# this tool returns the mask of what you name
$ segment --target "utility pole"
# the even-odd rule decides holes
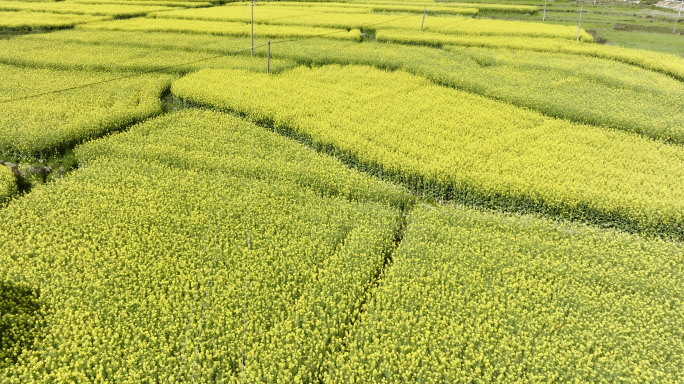
[[[270,40],[268,40],[267,45],[267,74],[270,73]]]
[[[423,30],[424,22],[426,14],[427,7],[425,7],[424,10],[424,12],[421,24],[421,33]]]
[[[543,17],[543,21],[545,21],[545,16],[547,4],[547,0],[545,0],[544,6]]]
[[[254,34],[253,27],[254,23],[253,18],[253,14],[254,0],[252,0],[251,3],[251,57],[255,56],[254,55]]]
[[[581,23],[582,10],[582,6],[581,5],[580,11],[578,27],[577,36],[577,40],[575,41],[579,42],[580,33]]]
[[[684,0],[682,0],[680,3],[680,5],[677,17],[676,18],[673,30],[673,35],[675,32],[677,23],[679,18],[681,14],[682,8],[683,3],[684,5]]]

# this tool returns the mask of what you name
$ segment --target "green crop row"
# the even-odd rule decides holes
[[[76,152],[80,165],[86,167],[100,159],[112,159],[126,163],[133,163],[152,160],[166,166],[203,172],[217,172],[221,170],[221,154],[225,149],[217,137],[220,128],[238,124],[239,135],[254,135],[254,167],[250,167],[251,146],[234,146],[230,150],[234,155],[229,169],[232,176],[243,178],[253,177],[266,183],[285,183],[311,189],[321,196],[342,197],[350,201],[384,203],[404,209],[412,202],[404,190],[396,185],[379,182],[360,173],[351,171],[342,166],[340,162],[262,129],[246,132],[242,132],[251,126],[223,114],[185,110],[179,113],[182,117],[165,116],[136,126],[129,130],[110,137],[92,141],[77,147]],[[238,87],[237,94],[246,94],[243,87]],[[237,136],[242,141],[249,137]],[[243,102],[250,102],[245,95]]]
[[[271,56],[287,60],[271,62],[271,70],[287,69],[291,59],[302,64],[365,64],[388,69],[402,69],[427,78],[437,83],[471,92],[541,112],[545,115],[600,126],[635,132],[652,138],[678,143],[684,142],[684,110],[679,100],[684,99],[684,91],[678,81],[662,74],[611,60],[556,53],[450,46],[445,50],[393,44],[362,43],[314,39],[308,39],[271,45]],[[200,56],[186,51],[207,52],[207,56],[228,52],[251,45],[248,38],[222,38],[190,34],[109,32],[103,31],[64,31],[45,35],[26,37],[6,46],[5,55],[0,54],[0,59],[18,63],[48,62],[52,65],[64,65],[70,62],[91,67],[116,68],[122,66],[115,61],[130,57],[123,68],[137,68],[155,63],[153,58],[161,54],[170,57],[171,63]],[[231,59],[263,72],[266,65],[264,58],[256,60]],[[195,64],[192,68],[229,66],[221,60]],[[77,61],[73,58],[84,56],[79,51],[89,52],[89,56]],[[262,57],[266,50],[262,47],[255,52]],[[263,36],[254,43],[259,46],[265,42]],[[23,49],[28,43],[33,48],[30,53]],[[145,59],[146,54],[151,56],[149,63]],[[179,50],[178,55],[173,55],[173,50]],[[56,45],[63,48],[55,51]]]
[[[425,18],[424,32],[435,32],[449,35],[486,36],[504,36],[509,39],[515,37],[556,38],[556,39],[575,40],[577,33],[577,28],[573,26],[568,26],[546,23],[541,23],[509,20],[479,19],[458,17],[452,18],[433,18]],[[592,36],[582,29],[580,32],[580,41],[593,41]],[[412,30],[414,35],[421,31],[414,28],[405,30],[408,35]],[[384,27],[378,29],[381,31],[392,30]]]
[[[49,34],[23,36],[7,40],[0,40],[0,63],[37,68],[50,68],[76,70],[131,71],[160,71],[166,73],[184,73],[203,68],[239,68],[266,71],[266,60],[252,60],[248,56],[220,55],[193,50],[179,49],[170,49],[156,46],[149,40],[160,34],[141,34],[152,46],[133,47],[122,44],[112,44],[102,41],[91,44],[82,44],[76,40],[59,43]],[[230,52],[242,50],[244,54],[249,55],[249,38],[221,37],[223,50]],[[294,63],[288,60],[271,59],[271,71],[277,71],[292,67]],[[181,35],[184,39],[192,42],[197,41],[197,36]],[[75,37],[93,32],[68,31]]]
[[[623,228],[632,231],[657,233],[680,238],[684,236],[684,176],[679,170],[684,168],[684,149],[678,146],[660,143],[628,133],[571,123],[546,117],[534,112],[460,91],[435,85],[422,78],[402,72],[389,73],[368,67],[330,66],[315,69],[298,68],[275,76],[228,70],[202,70],[175,81],[172,86],[173,94],[192,103],[243,113],[264,124],[343,158],[367,171],[386,176],[427,194],[480,206],[536,212]],[[236,88],[242,84],[254,84],[243,91],[251,103],[239,103],[235,94],[223,90]]]
[[[429,10],[436,6],[438,9],[459,7],[470,8],[474,8],[478,10],[480,14],[494,12],[499,13],[528,14],[532,15],[538,11],[538,7],[531,5],[498,4],[490,3],[480,3],[476,2],[468,3],[446,2],[438,3],[430,1],[416,1],[412,0],[406,1],[383,1],[353,0],[346,3],[325,3],[329,6],[334,4],[338,4],[342,6],[351,6],[360,5],[371,6],[375,9],[382,9],[386,7],[390,8],[397,5],[402,5],[423,7],[427,6]],[[278,2],[279,5],[284,5],[289,3],[283,2]],[[302,4],[297,2],[290,3],[291,4]]]
[[[283,25],[351,29],[363,29],[380,27],[387,28],[412,28],[416,30],[420,29],[422,14],[398,15],[394,14],[372,13],[370,9],[359,8],[341,12],[337,8],[318,11],[314,8],[295,9],[288,7],[266,6],[255,12],[255,23],[267,25]],[[220,21],[249,22],[252,16],[250,7],[229,5],[221,7],[186,9],[151,13],[147,16],[156,18]],[[458,19],[454,17],[432,17],[430,23],[437,25],[448,25]],[[453,10],[468,14],[477,13],[477,9],[459,8]]]
[[[109,17],[94,16],[77,14],[58,14],[41,12],[19,11],[16,12],[12,11],[6,12],[0,10],[0,30],[30,30],[51,29],[70,28],[78,24],[99,21],[108,19]]]
[[[0,281],[39,288],[47,312],[39,339],[0,374],[6,383],[84,381],[128,383],[185,381],[236,383],[240,375],[245,320],[245,382],[257,382],[267,377],[303,379],[313,376],[327,355],[327,341],[340,334],[362,303],[366,292],[393,247],[400,213],[385,202],[408,200],[401,189],[347,169],[341,163],[234,117],[203,111],[186,111],[149,120],[125,133],[87,144],[76,150],[82,167],[59,182],[40,187],[0,211]]]
[[[3,105],[3,112],[0,116],[0,155],[24,158],[45,158],[68,149],[80,142],[100,136],[161,112],[160,96],[173,78],[169,75],[134,75],[123,73],[93,73],[44,69],[30,69],[1,65],[4,83],[0,95]],[[78,86],[102,81],[101,84],[80,88]],[[50,92],[73,87],[77,88],[55,93]],[[27,99],[22,98],[38,94],[44,95]],[[119,80],[108,80],[123,77]]]
[[[652,138],[678,143],[684,142],[684,125],[681,100],[683,90],[679,81],[663,74],[603,58],[530,51],[451,46],[438,50],[426,47],[411,47],[392,44],[363,43],[355,44],[342,42],[334,44],[319,40],[310,40],[273,45],[271,56],[291,59],[303,64],[363,64],[385,69],[401,69],[428,78],[436,83],[475,93],[519,106],[536,110],[548,116],[638,133]]]
[[[7,200],[18,192],[17,180],[14,174],[10,168],[4,165],[0,165],[0,204],[5,203]]]
[[[196,20],[155,19],[143,18],[133,18],[135,19],[115,20],[81,25],[78,29],[85,30],[137,31],[148,32],[174,32],[237,36],[250,36],[253,27],[248,23],[236,22],[223,22]],[[341,29],[294,26],[266,25],[255,25],[253,29],[255,34],[261,37],[279,38],[325,36],[332,39],[355,40],[361,40],[361,31],[357,29],[349,31]]]
[[[443,47],[448,50],[453,46],[517,49],[521,50],[569,54],[606,59],[621,62],[671,76],[684,82],[684,60],[677,55],[634,49],[596,44],[579,44],[558,39],[521,37],[512,38],[497,36],[466,36],[450,35],[439,33],[419,33],[415,31],[382,29],[376,33],[376,39],[380,41],[402,43],[431,45]]]
[[[181,0],[177,1],[155,0],[83,0],[70,0],[74,3],[91,4],[103,5],[101,4],[130,5],[160,6],[177,7],[185,7],[189,8],[200,7],[208,7],[212,5],[212,3],[201,0],[196,1],[190,0],[183,1]]]
[[[681,244],[645,240],[638,237],[577,225],[564,225],[528,217],[511,217],[452,208],[427,209],[420,207],[410,214],[404,238],[376,292],[353,329],[340,343],[339,350],[324,366],[324,383],[538,383],[565,382],[675,383],[681,381],[681,368],[684,364],[684,291],[681,285],[684,254]]]
[[[169,10],[174,9],[170,7],[156,6],[124,5],[118,4],[90,4],[76,3],[68,1],[54,2],[33,2],[11,1],[4,0],[0,2],[0,10],[7,11],[32,11],[56,13],[96,15],[123,17],[141,16],[151,12]]]

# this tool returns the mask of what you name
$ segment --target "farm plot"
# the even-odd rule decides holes
[[[9,1],[0,1],[0,10],[7,11],[30,11],[74,14],[99,15],[121,17],[126,17],[141,16],[151,12],[169,10],[174,9],[170,7],[158,6],[123,5],[119,4],[88,4],[76,3],[68,1],[54,2],[47,2],[39,1],[35,2]]]
[[[572,40],[576,40],[577,28],[570,26],[564,26],[552,24],[543,24],[519,21],[463,18],[452,18],[450,23],[426,23],[424,30],[430,32],[437,32],[452,35],[498,36],[519,37],[530,37],[553,38]],[[593,41],[592,36],[585,31],[581,29],[580,34],[580,41]]]
[[[437,86],[419,77],[400,72],[388,73],[368,67],[331,66],[313,69],[300,68],[274,76],[225,70],[202,70],[175,81],[172,86],[172,93],[190,102],[243,113],[281,132],[296,137],[374,173],[382,174],[429,195],[487,207],[538,212],[619,227],[630,230],[664,234],[680,238],[684,211],[684,180],[678,170],[684,167],[684,151],[681,147],[659,143],[631,134],[571,123],[546,117],[534,112],[459,91]],[[221,90],[237,88],[242,81],[256,86],[244,89],[253,104],[237,103],[235,95]]]
[[[272,56],[305,64],[365,64],[392,69],[400,68],[438,83],[541,112],[548,116],[604,127],[629,131],[660,140],[676,143],[684,142],[684,107],[677,101],[684,98],[684,91],[678,81],[662,74],[611,60],[573,55],[522,50],[451,47],[444,50],[394,44],[350,43],[325,39],[315,39],[271,45]],[[56,44],[77,49],[106,50],[73,44],[103,45],[102,40],[113,46],[111,51],[97,53],[97,58],[114,53],[127,55],[120,45],[136,47],[129,52],[143,54],[141,47],[150,47],[148,52],[176,50],[218,53],[229,53],[239,47],[248,47],[250,43],[247,38],[222,38],[189,34],[151,33],[129,33],[98,31],[64,31],[59,33],[36,37],[31,36],[31,41],[44,41],[46,48],[32,51],[38,60],[45,60],[54,54],[49,48]],[[7,59],[23,62],[28,55],[16,45],[7,51]],[[265,71],[265,59],[250,61],[245,58],[242,62],[258,71]],[[274,72],[288,66],[273,59],[271,67]],[[227,59],[196,64],[190,67],[214,66]],[[68,58],[60,54],[50,62],[65,62]],[[184,57],[191,61],[191,55],[183,51],[175,60]],[[264,48],[256,50],[257,55],[263,55]],[[263,36],[256,44],[264,43]]]
[[[205,2],[201,0],[197,1],[187,0],[189,1],[176,1],[154,0],[70,0],[74,3],[93,4],[99,4],[134,5],[156,6],[179,7],[193,8],[198,7],[208,7],[212,6],[212,2]]]
[[[621,62],[671,76],[679,80],[684,80],[684,64],[679,56],[671,54],[595,44],[586,44],[563,41],[562,39],[521,37],[509,38],[498,36],[466,36],[450,35],[439,33],[419,33],[415,31],[394,29],[382,29],[375,34],[378,41],[443,47],[448,50],[452,46],[499,48],[568,54],[600,58]]]
[[[151,71],[180,74],[186,73],[203,68],[236,68],[265,71],[265,61],[252,60],[247,56],[219,55],[181,49],[171,49],[157,46],[133,47],[123,44],[102,42],[93,44],[83,44],[76,39],[69,39],[63,42],[58,42],[50,35],[37,35],[23,36],[0,42],[0,63],[39,68],[52,68],[73,70],[126,71],[142,72]],[[225,53],[241,51],[248,54],[249,39],[225,37],[222,43]],[[271,60],[271,70],[276,71],[292,67],[294,63],[288,60]],[[72,31],[64,31],[75,37],[84,32]]]
[[[0,210],[0,280],[39,289],[44,311],[40,338],[2,373],[9,381],[49,382],[66,378],[131,383],[196,379],[203,382],[234,382],[240,378],[245,300],[247,311],[245,337],[246,378],[250,383],[272,377],[311,378],[327,354],[327,340],[343,332],[393,245],[400,212],[384,202],[409,200],[401,189],[348,170],[342,164],[236,118],[209,112],[188,111],[151,120],[125,133],[77,149],[83,167],[64,180],[42,188]],[[308,186],[300,183],[314,174],[323,175]]]
[[[370,13],[370,10],[343,12],[337,11],[333,12],[319,11],[310,8],[300,11],[294,11],[289,7],[283,7],[283,11],[275,6],[269,6],[260,12],[260,17],[254,22],[262,24],[352,29],[361,29],[368,28],[375,29],[375,25],[386,27],[401,28],[414,28],[419,30],[422,18],[420,14],[399,15],[393,14]],[[220,7],[178,10],[150,13],[149,17],[176,19],[221,21],[234,21],[249,22],[251,15],[249,7],[229,6]],[[447,25],[455,21],[454,17],[430,18],[430,24]],[[477,10],[470,10],[463,8],[464,11],[472,12]],[[289,18],[287,14],[293,14]]]
[[[273,56],[290,58],[304,64],[365,64],[384,69],[401,69],[427,78],[435,82],[538,111],[548,116],[605,127],[635,132],[649,137],[677,143],[684,143],[684,124],[681,100],[683,91],[679,81],[663,74],[610,60],[572,55],[519,50],[453,47],[437,50],[424,47],[410,47],[392,44],[341,44],[337,46],[318,40],[296,44],[288,43],[271,48]]]
[[[137,18],[139,19],[115,20],[107,22],[93,23],[83,25],[78,29],[87,30],[138,31],[147,32],[175,32],[235,36],[250,36],[252,30],[250,24],[238,22],[221,22],[198,20],[186,20]],[[361,40],[361,31],[357,29],[348,31],[343,29],[270,25],[255,25],[254,30],[262,39],[265,37],[276,38],[324,36],[333,39]]]
[[[80,142],[100,136],[161,112],[160,96],[174,78],[169,75],[139,75],[132,77],[130,73],[105,73],[43,69],[31,69],[0,65],[4,80],[0,90],[0,99],[3,103],[3,113],[0,117],[0,155],[22,158],[45,158],[68,149]],[[98,82],[102,83],[84,88],[77,88],[81,85]],[[54,90],[74,88],[63,92],[52,93]],[[34,95],[42,95],[37,97],[25,98]]]
[[[459,2],[449,2],[437,3],[430,1],[382,1],[354,0],[347,3],[324,3],[328,6],[336,5],[343,6],[353,6],[357,5],[371,6],[376,11],[382,11],[391,10],[395,7],[427,7],[431,11],[440,11],[444,8],[453,8],[460,7],[477,9],[479,15],[495,12],[506,14],[526,14],[533,15],[537,13],[539,7],[532,5],[524,5],[485,3],[471,2],[457,3]],[[301,6],[302,2],[278,2],[278,5],[297,5]],[[313,5],[314,3],[307,3]]]
[[[0,11],[0,31],[9,30],[18,31],[33,30],[46,30],[66,28],[71,28],[78,24],[99,21],[108,19],[108,17],[74,14],[58,14],[42,12],[18,11]]]
[[[405,237],[377,291],[355,327],[343,341],[346,348],[326,363],[323,383],[386,383],[411,382],[434,383],[499,382],[511,383],[562,382],[678,382],[684,362],[683,292],[681,285],[684,254],[681,244],[665,243],[577,225],[562,225],[528,217],[508,217],[456,208],[427,209],[419,207],[410,214]]]

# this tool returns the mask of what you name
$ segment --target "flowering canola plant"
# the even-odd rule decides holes
[[[322,370],[325,383],[471,383],[476,382],[521,383],[578,382],[671,383],[680,382],[684,356],[684,290],[681,285],[684,251],[681,244],[655,241],[580,225],[561,224],[524,216],[505,216],[459,208],[418,208],[410,213],[404,238],[376,292],[336,355],[327,360]]]
[[[198,20],[134,18],[123,20],[114,20],[96,23],[83,24],[79,29],[84,30],[142,31],[147,32],[177,32],[235,36],[251,36],[251,24],[240,22],[222,22]],[[275,38],[302,37],[325,35],[329,38],[357,40],[361,40],[361,31],[357,29],[348,31],[344,29],[292,26],[268,25],[254,25],[254,31],[258,36]]]
[[[147,42],[142,46],[129,45],[115,41],[111,44],[101,41],[91,41],[84,45],[79,36],[95,34],[106,38],[104,32],[70,31],[66,34],[51,36],[44,34],[28,35],[0,41],[0,63],[27,67],[67,69],[71,70],[126,71],[140,72],[145,71],[158,71],[166,73],[186,73],[202,68],[238,68],[265,71],[266,61],[252,60],[248,56],[226,55],[222,56],[215,53],[187,49],[183,47],[173,49],[155,46],[154,39],[158,34],[138,32],[140,39]],[[227,40],[220,45],[229,52],[241,50],[248,53],[248,39],[231,37],[215,37]],[[278,71],[293,65],[290,60],[271,60],[271,71]],[[198,35],[176,34],[173,38],[179,38],[189,44],[195,42]],[[121,32],[111,32],[117,34]]]
[[[0,281],[38,288],[46,310],[40,337],[0,374],[5,383],[84,381],[128,383],[190,381],[226,383],[239,382],[242,353],[245,294],[247,298],[246,325],[245,382],[259,382],[265,377],[312,377],[327,354],[326,340],[338,334],[361,304],[366,291],[393,246],[402,207],[409,199],[402,189],[349,170],[338,161],[231,116],[205,111],[187,111],[155,118],[132,128],[129,132],[86,144],[75,150],[81,167],[67,178],[39,187],[0,210]]]
[[[271,71],[276,72],[291,67],[294,61],[303,64],[366,64],[381,68],[402,69],[440,84],[457,88],[541,112],[545,115],[593,125],[635,132],[656,139],[676,143],[684,142],[684,107],[678,101],[684,97],[684,90],[677,80],[658,72],[613,60],[552,52],[447,46],[443,51],[427,47],[330,40],[335,36],[341,39],[354,38],[351,32],[329,34],[327,39],[308,39],[271,45]],[[5,51],[0,53],[0,60],[23,65],[77,66],[81,68],[142,70],[185,61],[191,62],[203,56],[208,57],[243,49],[243,55],[249,55],[250,37],[219,37],[207,35],[153,32],[81,31],[63,31],[56,33],[27,37],[14,43],[5,45]],[[266,71],[265,46],[254,51],[262,58],[255,60],[233,55],[169,69],[169,71],[187,72],[199,68],[250,68],[257,71]],[[258,46],[265,43],[265,37],[254,42]],[[111,26],[121,25],[130,20],[120,20]],[[99,28],[100,23],[92,23],[89,28]],[[607,103],[612,108],[602,108]],[[142,22],[142,28],[150,27]]]
[[[18,11],[17,12],[11,11],[10,12],[0,11],[0,31],[5,30],[42,30],[66,28],[70,28],[80,23],[85,23],[99,21],[109,19],[109,17],[96,16],[77,14],[58,14],[42,12]]]
[[[30,1],[26,2],[22,1],[8,1],[4,0],[0,2],[0,10],[7,11],[30,11],[73,14],[96,15],[123,17],[128,17],[141,16],[151,12],[169,10],[174,8],[162,6],[154,6],[119,4],[89,4],[77,3],[69,1],[57,2]]]
[[[363,66],[333,66],[312,69],[302,67],[273,76],[229,70],[203,70],[174,81],[171,93],[192,103],[240,112],[278,131],[305,141],[320,149],[348,159],[371,172],[390,177],[415,190],[434,196],[481,206],[534,212],[620,227],[631,231],[655,233],[682,238],[684,224],[684,151],[681,147],[652,141],[633,134],[552,119],[531,111],[464,92],[438,86],[422,78],[402,72],[391,73]],[[245,94],[253,103],[238,103],[236,94],[223,90],[236,89],[243,83],[256,85],[245,89]]]
[[[25,68],[1,65],[5,82],[0,93],[0,100],[9,100],[2,105],[4,110],[0,118],[0,151],[3,155],[24,158],[45,158],[68,149],[78,143],[104,134],[161,112],[160,96],[173,78],[169,75],[141,75],[91,86],[54,93],[49,92],[124,76],[128,74],[99,73]],[[44,94],[48,94],[27,99],[22,97]]]

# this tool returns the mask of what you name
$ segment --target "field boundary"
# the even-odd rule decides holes
[[[427,181],[419,174],[403,175],[385,170],[378,164],[362,162],[354,154],[339,149],[332,144],[317,143],[310,135],[297,131],[289,126],[276,126],[272,120],[268,119],[253,120],[249,114],[231,109],[223,109],[212,106],[192,103],[173,95],[175,104],[188,108],[204,109],[233,114],[267,130],[274,132],[300,143],[316,151],[336,158],[350,168],[388,182],[394,183],[404,187],[417,198],[440,204],[451,203],[471,208],[507,213],[539,215],[554,220],[564,220],[597,226],[606,229],[616,229],[627,233],[678,241],[684,240],[684,224],[671,222],[666,224],[648,225],[631,219],[621,210],[602,211],[580,203],[573,211],[563,207],[553,206],[541,201],[525,196],[513,199],[496,192],[486,193],[473,187],[456,188],[452,185],[441,185],[435,182]]]

